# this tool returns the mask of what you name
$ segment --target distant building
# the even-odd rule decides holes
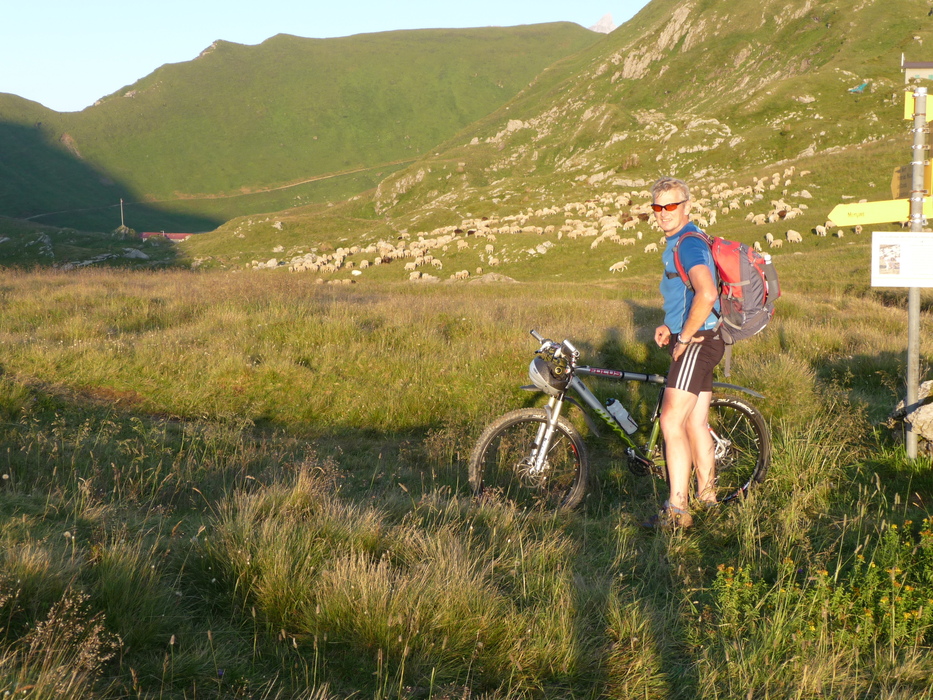
[[[163,237],[176,242],[183,241],[196,234],[188,233],[167,233],[163,231],[161,232],[143,232],[140,237],[144,240],[154,237]]]
[[[909,84],[913,80],[933,80],[933,62],[911,62],[905,61],[902,53],[901,66],[905,76],[905,84]]]

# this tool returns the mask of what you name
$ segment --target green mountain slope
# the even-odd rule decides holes
[[[593,240],[607,227],[620,227],[625,218],[642,215],[647,186],[662,173],[689,179],[714,233],[764,242],[765,234],[782,239],[789,228],[810,234],[801,249],[852,243],[843,238],[818,239],[811,233],[836,204],[858,199],[887,200],[892,168],[909,161],[911,140],[903,116],[901,57],[920,58],[933,26],[927,7],[910,0],[856,2],[802,0],[748,4],[731,0],[655,1],[603,41],[550,66],[514,99],[409,166],[384,179],[372,196],[329,209],[296,210],[261,220],[237,220],[184,246],[192,256],[235,265],[276,257],[280,262],[358,245],[363,250],[380,240],[446,240],[447,252],[435,255],[445,271],[489,267],[488,260],[468,239],[471,230],[488,230],[500,239],[492,245],[502,272],[521,278],[573,276],[609,279],[608,265],[631,256],[631,270],[654,264],[641,251],[659,233],[642,220],[636,231],[646,242],[627,249]],[[321,280],[407,279],[400,265],[349,277],[349,271],[316,274]],[[749,217],[774,215],[777,210],[795,210],[796,221],[777,219],[768,226],[749,225]],[[560,238],[561,229],[582,224],[587,240]],[[539,251],[544,240],[568,255],[549,256]],[[459,235],[474,253],[455,254]],[[868,81],[863,94],[848,91]],[[503,231],[510,233],[504,254]]]
[[[572,183],[591,183],[611,173],[650,179],[667,172],[687,176],[726,175],[792,158],[807,157],[903,135],[900,60],[902,52],[919,54],[933,24],[926,7],[907,0],[884,3],[868,0],[860,3],[802,0],[749,4],[726,0],[655,0],[633,19],[564,69],[562,78],[530,87],[504,109],[478,122],[471,134],[449,145],[438,159],[427,158],[383,182],[377,198],[378,210],[396,215],[411,207],[422,208],[457,191],[460,199],[495,182],[498,191],[518,190],[527,178],[548,180],[550,189],[587,190]],[[464,163],[462,178],[447,179],[442,164],[454,160]],[[857,96],[847,90],[869,80],[867,92]]]
[[[571,23],[506,28],[408,31],[318,40],[279,35],[255,47],[217,41],[194,61],[166,66],[80,113],[59,114],[12,96],[0,96],[0,118],[6,141],[20,146],[5,150],[0,191],[0,214],[26,216],[76,207],[72,193],[96,207],[102,198],[152,202],[154,207],[191,216],[204,212],[217,223],[236,214],[291,205],[302,201],[347,196],[372,186],[388,172],[412,160],[506,102],[551,62],[605,38]],[[44,223],[92,224],[93,216],[43,218]],[[36,188],[30,178],[38,171],[53,181]],[[322,189],[312,183],[335,178],[339,186]],[[134,227],[150,225],[144,214]]]

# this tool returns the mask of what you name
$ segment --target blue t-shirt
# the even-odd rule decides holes
[[[688,223],[675,235],[667,238],[665,248],[662,257],[665,273],[661,280],[660,289],[663,299],[663,306],[665,315],[664,322],[673,334],[680,333],[688,316],[695,293],[680,280],[674,260],[674,246],[686,231],[700,231],[693,223]],[[717,275],[710,248],[702,239],[690,235],[680,245],[678,250],[683,268],[687,272],[698,264],[705,264],[710,269],[713,280],[717,281]],[[719,320],[717,313],[719,309],[718,298],[713,310],[699,330],[711,330],[717,327]]]

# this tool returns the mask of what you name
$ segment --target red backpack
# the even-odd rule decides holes
[[[680,236],[672,252],[677,273],[668,273],[669,277],[679,276],[683,283],[692,291],[692,285],[680,259],[678,248],[681,242],[689,236],[700,238],[710,246],[712,257],[719,277],[720,327],[727,347],[724,373],[728,378],[731,368],[731,346],[735,341],[750,337],[762,331],[774,315],[774,302],[781,294],[776,272],[769,254],[758,252],[755,248],[739,242],[711,236],[703,231],[688,231]]]

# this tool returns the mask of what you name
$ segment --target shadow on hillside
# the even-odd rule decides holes
[[[201,232],[215,229],[223,222],[206,217],[174,213],[155,205],[137,201],[140,197],[109,174],[99,170],[82,158],[79,144],[74,143],[67,134],[59,134],[57,129],[38,122],[31,127],[0,121],[0,153],[4,154],[0,166],[0,215],[48,225],[89,231],[112,232],[121,225],[120,201],[124,200],[124,224],[135,231]]]
[[[872,355],[864,354],[829,358],[813,362],[813,369],[819,380],[842,391],[848,402],[854,406],[866,406],[869,420],[874,424],[884,421],[894,409],[897,403],[906,397],[907,339],[905,335],[904,340],[905,351],[896,353],[888,351]],[[921,358],[921,367],[929,367],[929,358]],[[921,375],[921,382],[926,378]]]
[[[67,510],[73,504],[113,504],[125,512],[160,513],[175,521],[196,513],[205,518],[220,511],[220,505],[237,491],[248,492],[293,481],[303,469],[324,475],[335,485],[335,497],[356,504],[362,511],[373,507],[390,522],[407,522],[416,510],[427,518],[475,518],[467,480],[466,462],[480,426],[427,425],[403,433],[350,428],[313,430],[313,435],[297,435],[274,423],[227,420],[182,419],[146,413],[141,395],[98,387],[78,393],[33,384],[24,393],[0,393],[0,454],[8,454],[1,490],[13,489],[20,494],[58,493]],[[604,670],[610,649],[605,626],[613,596],[633,596],[656,640],[685,639],[685,632],[668,628],[679,587],[653,585],[650,579],[668,567],[662,539],[653,533],[635,536],[644,541],[629,555],[610,564],[620,516],[627,528],[653,508],[651,485],[644,484],[623,496],[604,489],[579,517],[566,517],[562,525],[582,556],[571,561],[574,648],[580,649],[593,671],[586,682],[596,688],[607,682]],[[672,689],[695,687],[695,659],[680,646],[672,647],[659,642],[650,653],[658,662],[658,673],[674,697],[683,695]],[[592,349],[594,357],[618,354],[619,334],[609,329],[602,347]],[[548,681],[563,687],[581,682],[572,669],[552,670]],[[94,527],[75,506],[75,513],[63,512],[60,519],[86,531]],[[17,501],[11,499],[0,511],[1,520],[19,518]],[[623,641],[643,646],[649,641],[635,639]],[[594,555],[593,548],[606,548],[605,554]]]
[[[642,533],[647,540],[630,554],[627,561],[619,561],[620,570],[611,572],[616,586],[624,586],[614,594],[633,603],[650,636],[632,641],[642,646],[656,640],[649,653],[643,649],[638,655],[657,659],[656,678],[660,685],[668,689],[669,697],[687,697],[700,681],[696,669],[700,658],[691,652],[688,644],[673,646],[667,642],[672,639],[686,640],[687,634],[679,618],[670,614],[689,593],[687,586],[674,582],[682,579],[671,575],[675,565],[671,555],[678,550],[677,535],[646,530],[640,526],[655,510],[666,493],[666,484],[652,476],[632,477],[627,473],[629,480],[627,492],[612,494],[615,509],[621,507],[628,515],[628,524]],[[602,343],[592,350],[609,368],[663,375],[669,370],[670,358],[666,348],[659,348],[654,341],[654,331],[663,319],[658,308],[626,300],[632,315],[634,343],[618,328],[610,327],[605,330]],[[656,408],[660,393],[658,385],[636,382],[614,383],[626,406],[637,416],[640,405],[642,422]],[[607,579],[603,600],[607,614],[609,609],[610,583]],[[624,630],[610,630],[610,634],[624,635]]]
[[[601,438],[587,438],[592,483],[580,519],[567,519],[567,529],[581,553],[603,542],[608,557],[620,530],[639,543],[624,554],[617,550],[615,561],[607,567],[593,566],[592,553],[573,560],[574,647],[581,650],[594,687],[616,687],[621,662],[637,668],[644,662],[652,667],[651,686],[665,689],[669,697],[689,697],[700,682],[700,656],[688,642],[689,627],[677,614],[672,614],[693,591],[681,571],[686,567],[693,569],[709,552],[684,557],[681,535],[644,530],[639,524],[652,515],[665,495],[665,483],[651,476],[634,476],[626,469],[622,442],[611,435],[608,429],[600,429]],[[671,362],[666,349],[655,345],[654,332],[661,319],[657,308],[625,300],[633,319],[621,327],[609,325],[597,343],[572,340],[581,354],[582,365],[665,375]],[[637,382],[618,382],[589,378],[587,383],[601,401],[610,396],[617,397],[643,422],[657,406],[659,386]],[[543,394],[531,392],[523,402],[525,407],[542,405]],[[614,611],[621,607],[633,620],[615,621]],[[594,621],[608,622],[606,627],[594,629]],[[593,644],[603,634],[606,644]],[[632,661],[619,661],[625,659],[631,646]]]

